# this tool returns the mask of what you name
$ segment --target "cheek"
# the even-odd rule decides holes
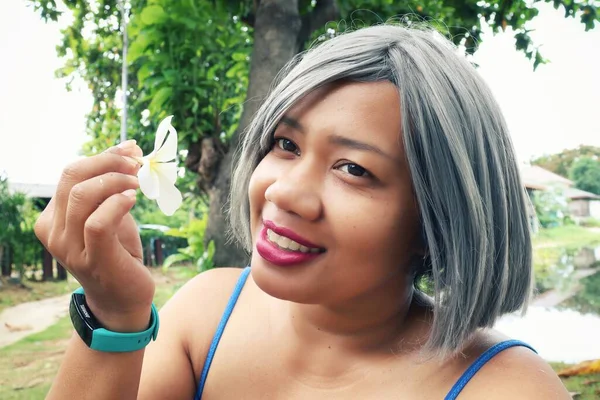
[[[352,196],[346,195],[330,200],[331,204],[329,208],[333,214],[329,220],[335,224],[338,240],[343,243],[343,248],[348,250],[346,254],[354,259],[368,259],[372,261],[376,259],[385,264],[388,259],[393,260],[396,265],[409,253],[414,241],[417,218],[413,203],[398,196],[371,197],[365,196]]]
[[[250,205],[251,223],[254,224],[256,218],[263,206],[265,201],[265,192],[269,186],[273,183],[275,178],[273,175],[274,168],[268,166],[271,164],[267,157],[263,158],[254,171],[249,182],[248,191],[248,196]]]

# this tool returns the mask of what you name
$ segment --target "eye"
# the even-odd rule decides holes
[[[338,169],[353,176],[358,177],[367,177],[371,176],[369,172],[364,168],[356,164],[352,163],[347,163],[338,167]]]
[[[284,151],[293,153],[297,155],[300,153],[297,145],[292,141],[288,139],[284,138],[275,138],[274,141],[274,145],[278,147],[280,149]]]

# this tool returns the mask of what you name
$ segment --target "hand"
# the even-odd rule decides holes
[[[155,287],[153,279],[143,263],[143,251],[136,223],[129,212],[135,202],[135,194],[139,184],[136,176],[139,166],[132,156],[142,156],[142,150],[132,141],[128,141],[119,146],[111,148],[101,154],[77,161],[64,169],[56,193],[36,223],[35,233],[46,248],[79,282],[84,288],[88,305],[99,321],[109,329],[123,331],[135,331],[147,328]]]

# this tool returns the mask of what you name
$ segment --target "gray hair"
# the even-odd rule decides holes
[[[420,274],[427,273],[433,281],[434,297],[432,332],[424,348],[444,356],[456,353],[478,328],[491,327],[500,314],[526,308],[532,289],[532,248],[527,213],[527,196],[521,182],[513,148],[503,116],[489,89],[471,64],[459,55],[451,43],[433,30],[425,28],[416,29],[385,24],[342,34],[299,55],[279,74],[274,86],[244,135],[232,182],[230,217],[234,236],[250,251],[251,245],[248,188],[250,177],[260,161],[270,150],[272,133],[283,114],[300,99],[318,87],[339,80],[369,82],[386,80],[396,85],[399,91],[403,141],[418,205],[428,255]]]

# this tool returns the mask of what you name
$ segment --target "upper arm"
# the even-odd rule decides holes
[[[206,352],[225,306],[241,270],[234,268],[229,269],[219,268],[198,275],[183,286],[165,305],[160,311],[160,327],[157,340],[146,347],[139,389],[138,400],[194,398],[197,384],[190,348],[194,351]]]
[[[566,389],[556,374],[549,365],[534,352],[524,347],[513,347],[499,353],[488,362],[482,368],[465,387],[458,399],[474,399],[503,400],[507,399],[518,400],[566,400],[571,398]]]

